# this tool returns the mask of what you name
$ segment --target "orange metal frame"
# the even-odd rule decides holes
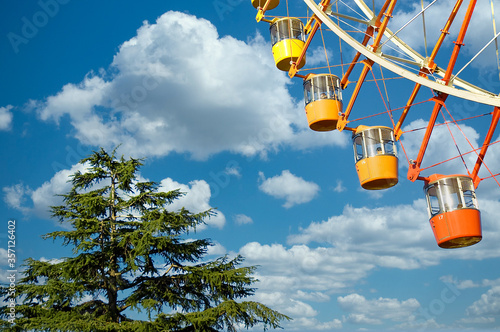
[[[322,23],[320,19],[314,14],[309,20],[305,27],[306,33],[310,30],[309,34],[303,49],[296,62],[292,63],[289,72],[289,77],[292,78],[296,76],[298,77],[305,78],[305,76],[297,74],[298,70],[297,66],[301,63],[306,54],[308,48],[315,34],[320,27]],[[330,0],[323,0],[319,5],[324,12],[330,4]],[[311,30],[311,26],[311,25],[314,20],[314,25]]]
[[[494,133],[500,118],[500,108],[495,106],[492,119],[491,124],[480,152],[471,176],[475,185],[476,189],[482,179],[478,177],[478,173],[481,166],[482,166],[484,157],[491,142]]]
[[[430,119],[423,140],[416,160],[410,165],[407,176],[408,179],[413,182],[418,179],[425,180],[425,178],[420,177],[421,168],[420,167],[427,147],[436,121],[438,115],[448,96],[447,94],[441,93],[437,97],[433,98],[435,105]],[[464,38],[469,26],[470,22],[477,0],[471,0],[468,7],[458,36],[443,79],[444,84],[448,84],[454,68],[458,55],[463,44]]]
[[[264,7],[258,9],[258,11],[256,17],[256,21],[259,22],[262,20],[267,22],[267,20],[263,19],[263,15],[264,16],[271,1],[272,0],[267,0],[264,6]]]
[[[393,11],[397,0],[387,0],[380,11],[374,24],[376,27],[370,26],[367,28],[365,37],[362,44],[365,46],[373,35],[374,30],[378,30],[374,43],[370,46],[373,48],[373,52],[377,52],[381,40],[387,27],[389,20],[392,16]],[[342,113],[337,123],[337,130],[341,131],[345,129],[348,122],[348,118],[352,110],[354,104],[359,94],[361,87],[364,82],[369,71],[374,62],[371,60],[363,60],[362,62],[364,66],[350,100],[346,108],[345,112]],[[341,84],[343,89],[348,85],[348,78],[359,58],[360,54],[359,51],[355,56],[353,61],[342,79]],[[381,23],[382,16],[386,16],[385,17]],[[388,12],[384,13],[385,9]]]
[[[441,34],[430,56],[427,61],[427,67],[422,67],[418,75],[426,78],[428,73],[433,73],[436,67],[434,60],[445,38],[449,33],[449,29],[455,18],[464,0],[458,0],[455,5],[444,27],[441,31]],[[420,89],[421,85],[417,83],[414,88],[400,118],[395,127],[394,130],[395,139],[398,140],[402,134],[401,127]]]
[[[428,180],[428,178],[420,176],[421,164],[439,113],[444,105],[448,95],[443,92],[431,99],[435,104],[416,160],[410,165],[407,176],[410,181],[423,180]],[[365,47],[374,36],[374,32],[378,33],[372,45],[373,53],[377,51],[396,4],[397,0],[386,0],[375,20],[366,30],[362,43]],[[443,84],[450,84],[450,80],[469,25],[477,0],[471,0],[468,7],[458,36],[443,79]],[[457,0],[453,9],[430,56],[426,59],[426,63],[420,70],[419,75],[423,77],[433,73],[437,66],[434,61],[462,4],[464,0]],[[340,131],[345,129],[353,131],[353,128],[346,127],[348,119],[363,83],[374,62],[367,59],[361,62],[364,66],[345,111],[341,114],[336,127]],[[476,188],[481,180],[478,176],[479,170],[483,163],[484,157],[489,146],[494,133],[500,119],[500,107],[495,107],[491,124],[480,152],[471,176]],[[296,62],[292,63],[289,73],[289,78],[298,77],[304,78],[307,76],[299,75],[297,65],[302,61],[315,34],[322,24],[321,20],[316,15],[312,15],[304,30],[309,34],[303,49]],[[417,83],[414,88],[399,120],[393,130],[397,141],[402,135],[401,127],[422,85]],[[349,67],[341,79],[341,88],[345,89],[350,82],[349,77],[362,54],[358,52],[354,57]],[[324,12],[329,5],[331,0],[323,0],[319,5]],[[271,0],[267,0],[264,7],[260,9],[262,18]],[[261,18],[264,22],[268,20]]]

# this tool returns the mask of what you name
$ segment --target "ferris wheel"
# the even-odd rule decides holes
[[[497,174],[487,166],[484,160],[489,147],[497,142],[492,141],[500,116],[500,93],[482,83],[480,77],[467,75],[484,57],[484,50],[496,49],[497,79],[500,72],[500,64],[493,1],[489,21],[491,37],[479,47],[464,47],[467,34],[478,14],[477,0],[447,2],[447,11],[443,9],[443,2],[416,0],[410,4],[395,0],[372,0],[369,4],[362,0],[323,0],[317,3],[312,0],[304,0],[306,13],[290,12],[290,5],[286,0],[286,14],[279,16],[269,16],[267,12],[280,7],[280,0],[251,0],[257,11],[256,21],[269,23],[273,55],[277,69],[287,72],[290,78],[301,78],[303,83],[306,116],[310,129],[317,131],[347,130],[352,132],[355,164],[361,187],[368,190],[377,190],[390,188],[399,182],[399,162],[402,157],[396,152],[398,142],[408,163],[407,179],[413,182],[423,180],[431,227],[438,245],[443,248],[456,248],[469,246],[479,242],[482,238],[480,213],[475,191],[481,181],[490,179],[500,186]],[[465,136],[460,124],[479,117],[488,120],[488,130],[483,130],[484,142],[477,148],[465,137],[470,146],[466,152],[456,144],[456,155],[433,165],[428,165],[423,162],[433,132],[437,126],[447,126],[454,143],[457,130]],[[407,154],[402,137],[418,129],[424,131],[418,153],[414,157]],[[327,66],[312,68],[307,64],[306,54],[310,54],[314,43],[323,45]],[[357,99],[363,98],[369,89],[378,91],[384,108],[368,107],[360,110],[355,107]],[[433,167],[453,160],[462,160],[465,167],[463,174],[446,174],[432,173]],[[486,110],[479,114],[465,114],[452,110],[458,101],[481,105],[478,109]],[[429,121],[421,128],[405,129],[404,125],[415,111],[421,117],[429,116]],[[439,17],[442,21],[440,30],[425,20]],[[463,156],[474,156],[475,162],[468,166]],[[480,168],[487,169],[487,176],[479,177]],[[336,49],[334,56],[330,55],[332,46]],[[408,8],[413,10],[412,16],[408,17]],[[385,116],[385,125],[379,118]],[[295,3],[292,10],[298,8]]]

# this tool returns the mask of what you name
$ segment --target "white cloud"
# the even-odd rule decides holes
[[[333,189],[334,192],[341,193],[346,191],[348,189],[343,185],[343,181],[339,179],[337,179],[337,184]]]
[[[87,167],[86,165],[76,164],[69,169],[65,169],[58,172],[48,181],[44,182],[41,186],[35,189],[19,184],[3,188],[4,196],[4,200],[9,207],[19,210],[26,214],[32,214],[45,219],[49,219],[51,215],[50,210],[50,206],[57,206],[63,203],[61,195],[69,192],[72,186],[70,181],[73,174],[77,171],[84,172]],[[182,197],[176,200],[166,208],[176,211],[183,207],[194,213],[205,211],[212,208],[209,203],[211,197],[210,186],[203,180],[199,180],[191,181],[188,185],[179,183],[169,178],[160,181],[159,191],[163,191],[167,192],[176,189],[180,189],[184,194]],[[213,227],[222,228],[225,223],[225,216],[220,211],[215,211],[216,214],[206,219],[206,224]],[[204,229],[206,225],[200,225],[198,229]],[[146,180],[139,176],[141,181]]]
[[[332,294],[351,292],[354,286],[366,278],[377,268],[418,269],[436,265],[445,259],[464,260],[482,260],[500,255],[497,249],[500,238],[500,226],[495,215],[499,201],[482,200],[483,241],[463,250],[443,250],[438,248],[428,221],[428,217],[424,200],[420,199],[409,205],[388,206],[377,208],[355,208],[347,205],[340,215],[332,217],[325,221],[312,223],[288,238],[289,247],[279,244],[261,244],[256,242],[248,243],[240,249],[239,253],[244,256],[249,264],[260,266],[256,274],[259,299],[266,301],[272,298],[291,299],[309,304],[319,301],[330,301]],[[443,327],[433,319],[423,319],[414,313],[420,306],[416,299],[391,299],[383,298],[369,299],[357,294],[339,297],[339,303],[347,313],[342,319],[342,323],[350,323],[374,325],[384,324],[388,321],[397,322],[401,328],[418,328],[429,329]],[[475,287],[479,284],[471,281],[456,281],[450,276],[441,278],[456,295],[460,288]],[[469,309],[472,319],[472,312],[494,312],[495,306],[488,307],[496,293],[491,292],[483,296],[488,299],[476,304]],[[288,310],[293,311],[294,304],[282,301],[278,303],[273,301],[282,311]],[[498,280],[483,280],[479,285],[494,287],[498,286]],[[317,318],[298,314],[293,323]]]
[[[498,316],[500,313],[500,286],[494,286],[493,288],[489,289],[486,293],[482,294],[480,299],[476,301],[470,306],[467,308],[466,312],[468,316],[476,317],[481,316]]]
[[[11,128],[13,116],[11,110],[14,106],[9,105],[5,107],[0,107],[0,131],[4,130],[8,130]]]
[[[258,188],[265,193],[279,199],[285,199],[284,207],[289,208],[298,204],[308,203],[318,194],[320,187],[315,183],[306,181],[300,177],[297,177],[288,170],[283,170],[281,174],[270,178],[266,179],[263,172],[259,172],[259,180],[261,183]]]
[[[455,280],[452,275],[447,275],[442,277],[441,276],[440,280],[449,284],[456,286],[456,288],[461,289],[466,289],[479,287],[482,286],[476,283],[471,280],[467,280],[459,281]]]
[[[405,330],[428,331],[434,331],[446,329],[449,329],[449,325],[444,324],[440,324],[436,322],[435,318],[426,319],[420,318],[415,320],[408,320],[408,321],[395,326],[396,329],[401,330]]]
[[[31,189],[29,187],[22,184],[17,184],[12,186],[3,188],[4,196],[4,202],[10,207],[18,210],[24,212],[28,212],[28,208],[24,206],[27,198],[26,195],[29,195],[31,193]]]
[[[426,206],[424,200],[416,200],[413,205],[403,205],[391,207],[384,207],[371,209],[367,208],[354,208],[346,205],[342,214],[338,216],[331,217],[327,221],[311,223],[307,228],[301,229],[299,234],[291,235],[288,240],[289,244],[327,243],[344,252],[356,252],[366,254],[370,256],[369,260],[378,265],[397,268],[408,269],[437,264],[439,257],[430,253],[435,247],[433,236],[428,221]]]
[[[225,173],[228,175],[234,176],[238,178],[240,178],[241,177],[240,168],[236,166],[228,166],[227,168],[226,166]]]
[[[418,269],[438,265],[443,259],[466,260],[481,260],[500,255],[497,249],[500,238],[500,228],[494,214],[498,206],[498,202],[483,201],[482,215],[483,219],[483,242],[462,250],[443,250],[438,248],[428,221],[428,217],[424,200],[420,199],[409,205],[374,208],[355,208],[347,205],[341,215],[331,217],[325,221],[312,223],[288,238],[289,247],[279,244],[264,244],[253,242],[246,244],[239,251],[249,265],[260,265],[255,276],[259,281],[257,297],[264,303],[276,305],[279,310],[292,312],[297,304],[276,299],[291,299],[308,304],[324,301],[329,302],[333,294],[352,292],[352,288],[367,277],[377,268]],[[351,294],[339,298],[339,303],[347,313],[341,322],[374,325],[382,324],[387,321],[398,322],[401,328],[438,328],[442,327],[434,320],[415,317],[414,311],[420,307],[416,299],[389,299],[385,298],[369,299],[357,294]],[[476,285],[469,281],[459,282],[450,277],[442,277],[442,281],[448,284],[448,288],[453,292],[460,292],[458,285],[465,287],[472,287]],[[299,313],[294,318],[293,324],[303,320],[316,320],[315,316],[306,316]],[[499,285],[496,280],[483,280],[480,285],[494,287]],[[487,310],[478,303],[475,307]]]
[[[307,59],[306,59],[308,67],[309,66],[313,66],[326,65],[327,63],[327,56],[328,58],[328,62],[333,63],[333,61],[339,61],[336,59],[334,59],[333,52],[329,49],[325,50],[324,46],[320,46],[312,49],[308,49]]]
[[[303,300],[318,302],[326,302],[330,300],[330,296],[326,294],[319,292],[305,292],[301,290],[299,290],[294,294],[294,298],[298,299]]]
[[[5,265],[3,264],[7,263],[8,254],[6,249],[2,248],[0,248],[0,258],[2,263],[0,264]]]
[[[227,254],[227,249],[217,241],[213,241],[213,245],[208,247],[207,255],[222,256],[226,254]]]
[[[106,82],[100,77],[89,75],[79,84],[68,84],[64,86],[61,92],[54,96],[49,96],[42,108],[38,109],[40,118],[43,120],[51,119],[58,122],[61,117],[66,114],[70,115],[74,123],[86,120],[92,113],[94,106],[102,103],[110,84]]]
[[[458,319],[458,323],[465,324],[472,324],[475,326],[477,326],[477,324],[490,324],[495,323],[495,317],[475,317],[473,318],[463,318],[459,320]]]
[[[10,285],[11,279],[14,283],[24,277],[23,272],[19,266],[14,274],[11,269],[6,265],[7,261],[7,254],[5,251],[5,259],[2,261],[5,262],[6,268],[0,268],[0,278],[2,278],[2,286],[4,286],[9,287]],[[4,255],[2,251],[0,251],[0,258],[3,258]],[[0,301],[4,302],[5,297],[0,297]],[[17,304],[21,304],[21,300],[17,300]],[[15,278],[10,278],[14,276],[15,274]]]
[[[209,203],[211,196],[210,187],[206,181],[200,180],[191,181],[188,185],[177,182],[170,178],[166,178],[160,182],[159,191],[167,192],[173,190],[178,189],[185,194],[167,207],[173,211],[177,211],[184,207],[186,209],[193,213],[203,212],[212,208]],[[206,220],[206,224],[213,227],[222,228],[225,224],[225,217],[223,213],[219,211],[215,211],[216,215],[212,216]],[[205,228],[204,224],[197,227],[200,230]]]
[[[46,262],[53,265],[56,264],[64,263],[65,259],[56,258],[48,259],[44,257],[41,257],[40,260],[42,262]]]
[[[419,302],[415,299],[410,299],[402,301],[390,298],[381,298],[369,300],[363,296],[358,294],[351,294],[343,297],[341,296],[336,299],[343,310],[349,313],[347,317],[346,316],[344,321],[356,324],[367,324],[374,325],[381,324],[386,320],[398,322],[413,320],[414,314],[413,314],[420,306]]]
[[[253,223],[253,222],[252,218],[246,215],[242,214],[239,214],[235,216],[234,219],[236,223],[236,224],[240,225],[249,224]]]
[[[50,180],[43,183],[40,187],[33,189],[22,184],[18,184],[8,187],[3,188],[5,195],[4,200],[9,207],[16,209],[26,214],[33,214],[39,217],[47,219],[51,217],[50,207],[53,206],[61,205],[63,200],[59,195],[66,194],[71,188],[70,177],[77,171],[83,171],[86,167],[81,164],[75,164],[72,168],[59,171]]]
[[[285,321],[284,326],[285,330],[299,331],[310,330],[325,330],[338,329],[342,328],[342,323],[338,318],[328,322],[320,322],[316,317],[319,313],[312,306],[300,300],[297,296],[289,294],[284,291],[276,291],[262,292],[260,286],[258,291],[252,300],[262,303],[294,319],[287,323]]]
[[[212,245],[207,247],[207,255],[210,256],[223,256],[227,254],[228,252],[226,248],[223,245],[216,241],[211,241]],[[185,239],[180,242],[189,242],[196,241],[196,239],[189,238],[191,239]]]
[[[337,319],[333,319],[332,321],[325,322],[321,322],[314,318],[301,317],[293,320],[293,322],[289,325],[293,325],[291,327],[287,327],[287,331],[288,330],[302,331],[312,329],[320,331],[328,331],[340,329],[343,327],[341,320]]]
[[[249,264],[260,265],[257,277],[260,281],[258,286],[260,291],[269,292],[286,292],[297,295],[297,299],[305,300],[304,293],[314,292],[336,292],[344,290],[355,282],[366,276],[375,266],[370,257],[362,254],[356,255],[343,252],[335,248],[318,247],[313,249],[304,245],[297,245],[287,248],[281,244],[265,245],[255,242],[251,242],[242,247],[239,252]],[[325,299],[326,294],[320,298]]]
[[[288,92],[289,77],[275,68],[268,42],[259,36],[244,42],[229,36],[220,37],[215,27],[208,21],[178,12],[166,12],[154,24],[146,23],[138,29],[136,36],[122,44],[111,65],[110,75],[90,73],[80,84],[68,84],[57,94],[48,98],[45,102],[34,102],[42,120],[57,120],[64,115],[69,115],[78,139],[86,144],[108,147],[123,143],[121,148],[131,155],[144,156],[152,155],[161,156],[174,152],[189,153],[193,158],[202,159],[222,151],[228,151],[249,156],[259,155],[263,156],[284,146],[300,149],[328,145],[347,145],[346,136],[336,132],[331,135],[318,135],[308,129],[302,101],[296,102]]]
[[[482,287],[489,287],[500,286],[500,279],[491,280],[487,279],[485,279],[480,282],[476,282],[472,280],[458,280],[452,276],[451,275],[447,275],[440,278],[443,282],[454,285],[458,289],[466,289]]]
[[[426,203],[423,199],[416,200],[412,205],[402,205],[373,208],[354,208],[346,205],[342,214],[321,222],[312,222],[308,227],[299,230],[298,234],[288,236],[288,242],[293,245],[314,243],[328,244],[337,249],[355,256],[368,255],[369,261],[378,266],[406,269],[412,269],[439,264],[441,259],[481,259],[499,257],[500,253],[494,248],[500,240],[500,225],[496,222],[497,216],[498,201],[492,201],[482,198],[480,207],[481,213],[483,240],[479,243],[464,250],[456,250],[448,251],[438,250],[428,219]]]
[[[296,316],[307,317],[313,317],[317,315],[318,314],[310,305],[305,303],[301,301],[290,299],[290,305],[285,309],[284,313],[292,317],[298,317]]]
[[[33,203],[33,209],[32,213],[44,218],[49,218],[51,214],[50,211],[50,206],[55,206],[63,204],[63,198],[57,195],[67,194],[71,190],[72,184],[70,181],[73,174],[78,171],[83,173],[87,167],[86,165],[76,164],[68,170],[62,170],[56,173],[52,179],[42,184],[42,186],[32,191],[30,197]]]
[[[486,292],[481,295],[480,298],[467,307],[465,311],[466,316],[456,322],[458,323],[475,326],[479,325],[490,326],[496,322],[496,318],[500,313],[500,279],[488,280],[490,279],[484,279],[480,281],[466,280],[459,280],[451,275],[447,275],[440,278],[443,282],[448,283],[448,287],[456,287],[456,289],[452,291],[456,294],[461,295],[459,290],[475,288],[489,288]]]

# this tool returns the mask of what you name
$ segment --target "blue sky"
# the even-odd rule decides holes
[[[3,0],[0,15],[0,102],[1,186],[0,214],[5,230],[0,231],[2,265],[5,260],[7,220],[17,219],[17,258],[53,259],[72,254],[68,248],[41,239],[41,235],[63,227],[49,217],[48,206],[61,203],[55,195],[68,191],[67,177],[79,168],[77,162],[101,146],[110,149],[120,144],[119,154],[147,158],[140,176],[160,183],[163,190],[179,188],[188,194],[172,208],[184,206],[195,211],[215,207],[220,212],[193,236],[214,239],[213,257],[240,253],[246,258],[245,264],[259,266],[255,275],[260,281],[254,299],[295,318],[284,326],[284,331],[494,329],[500,327],[500,228],[498,224],[499,186],[491,179],[482,182],[477,192],[482,215],[483,241],[472,247],[445,251],[436,245],[429,223],[421,182],[412,183],[406,179],[406,158],[400,148],[400,184],[388,190],[373,192],[361,190],[355,170],[349,132],[317,133],[308,129],[303,107],[302,80],[292,79],[274,67],[267,23],[255,23],[255,10],[248,1],[234,0],[178,2],[166,1],[90,1],[69,0],[23,1]],[[460,76],[497,94],[500,90],[495,53],[491,47]],[[479,49],[493,36],[489,2],[480,2],[463,55]],[[377,85],[367,81],[353,111],[353,118],[385,111]],[[422,166],[448,158],[455,145],[444,126],[436,130]],[[493,108],[450,98],[446,107],[458,118],[491,112]],[[353,52],[344,45],[341,59],[337,40],[331,32],[323,31],[330,63],[349,62]],[[394,110],[406,102],[413,84],[393,79],[388,102]],[[465,122],[461,127],[476,147],[484,138],[490,117]],[[443,24],[442,14],[451,4],[442,3],[426,16],[430,44]],[[432,105],[427,103],[415,108],[405,124],[407,130],[425,126]],[[393,30],[420,10],[407,1],[398,3]],[[308,54],[308,66],[324,66],[322,41],[318,34]],[[416,158],[423,131],[404,135],[405,148],[410,158]],[[416,28],[402,31],[402,38],[422,53],[421,39]],[[494,145],[485,160],[492,171],[498,174],[500,150]],[[306,16],[303,1],[289,1],[290,16]],[[464,167],[452,162],[435,171],[449,174],[464,173]],[[359,123],[390,125],[387,115]],[[286,1],[270,14],[286,15]],[[439,61],[449,57],[450,46],[446,46]],[[353,90],[353,83],[343,93],[347,101]],[[460,146],[466,142],[453,127]],[[7,267],[3,264],[0,276],[5,281]],[[334,67],[331,72],[340,75],[340,67]]]

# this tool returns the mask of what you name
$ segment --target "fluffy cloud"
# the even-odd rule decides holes
[[[108,147],[123,143],[122,149],[133,155],[166,155],[172,152],[187,152],[195,159],[204,159],[223,150],[250,156],[258,154],[262,156],[283,146],[298,148],[329,145],[346,145],[345,136],[339,133],[318,136],[308,129],[302,102],[294,100],[288,92],[289,78],[275,68],[268,44],[260,35],[245,42],[228,36],[220,37],[215,27],[208,21],[178,12],[166,12],[154,24],[146,23],[138,29],[136,36],[122,44],[111,65],[110,74],[102,73],[98,74],[90,73],[80,84],[66,84],[58,94],[36,104],[40,119],[58,121],[62,115],[69,115],[78,139],[86,144]]]
[[[172,190],[179,189],[184,195],[172,203],[168,208],[173,211],[179,210],[183,207],[193,213],[203,212],[212,208],[209,203],[211,196],[210,187],[206,181],[200,180],[191,181],[188,185],[179,183],[170,178],[166,178],[160,182],[159,191],[167,192]],[[211,217],[206,220],[206,224],[213,227],[222,228],[225,224],[225,217],[223,213],[219,211],[215,211],[216,215]],[[205,225],[200,225],[197,229],[203,229]]]
[[[235,216],[234,219],[236,223],[236,224],[240,225],[249,224],[253,223],[253,222],[252,218],[243,214],[239,214]]]
[[[313,222],[297,234],[289,236],[288,242],[293,245],[315,243],[326,243],[343,252],[348,252],[352,255],[368,255],[368,261],[380,266],[404,269],[411,269],[435,265],[443,258],[468,259],[482,259],[486,257],[499,257],[499,253],[495,249],[496,244],[500,239],[500,227],[497,222],[496,212],[499,201],[481,200],[481,213],[483,233],[483,240],[478,244],[469,248],[466,252],[458,250],[450,251],[436,251],[436,244],[428,220],[426,204],[423,199],[414,201],[413,205],[401,205],[376,208],[354,208],[346,205],[342,214],[321,222]]]
[[[465,311],[466,316],[457,322],[459,323],[464,324],[472,324],[475,326],[479,324],[487,326],[487,324],[493,324],[496,322],[496,318],[500,313],[500,279],[491,280],[487,279],[484,279],[478,282],[471,280],[460,280],[450,275],[446,275],[441,278],[441,280],[449,285],[456,287],[458,295],[459,290],[465,290],[473,288],[489,288],[486,292],[481,295],[479,299],[472,303]]]
[[[384,207],[371,209],[367,208],[356,208],[349,206],[345,207],[342,215],[332,217],[322,222],[313,222],[306,229],[301,229],[299,234],[291,235],[288,240],[290,244],[329,243],[338,250],[352,253],[356,252],[368,255],[367,260],[382,266],[408,269],[437,264],[439,258],[430,252],[434,247],[432,232],[429,225],[425,202],[421,200],[416,200],[413,205],[403,205],[392,207]]]
[[[481,287],[493,287],[500,286],[500,279],[491,280],[485,279],[480,282],[480,283],[472,281],[473,280],[458,280],[452,276],[451,275],[447,275],[440,278],[443,282],[454,285],[458,289],[465,289]]]
[[[227,254],[227,251],[225,247],[216,241],[213,241],[213,245],[209,247],[208,246],[207,255],[220,256]]]
[[[325,294],[320,299],[324,300],[329,295],[324,292],[336,292],[344,290],[367,275],[367,273],[376,266],[368,255],[360,254],[356,255],[344,252],[334,248],[327,248],[323,247],[313,248],[303,245],[297,245],[287,248],[281,244],[265,245],[255,242],[247,244],[238,252],[245,257],[248,263],[260,266],[257,277],[260,281],[258,289],[267,292],[288,292],[293,298],[304,300],[308,296],[304,294],[319,292]]]
[[[467,307],[465,311],[466,316],[459,320],[458,323],[464,325],[470,325],[476,327],[479,325],[486,327],[493,327],[496,322],[496,318],[500,313],[500,279],[491,280],[485,279],[478,282],[471,280],[458,280],[449,274],[441,278],[441,280],[449,285],[449,287],[456,287],[455,294],[460,294],[460,290],[475,288],[490,288],[484,293],[478,299]]]
[[[0,258],[3,266],[4,265],[6,261],[7,262],[8,257],[8,253],[6,249],[2,248],[0,248]]]
[[[303,179],[294,175],[288,170],[283,170],[281,174],[270,178],[266,179],[263,172],[259,172],[259,179],[261,182],[258,188],[265,193],[279,199],[285,199],[284,207],[289,208],[295,205],[310,202],[318,194],[320,187],[315,183],[306,181]]]
[[[92,112],[95,105],[102,104],[105,98],[107,90],[110,88],[110,84],[99,77],[88,75],[80,84],[68,84],[64,86],[61,92],[54,96],[48,97],[45,103],[39,106],[38,113],[42,120],[46,120],[51,119],[57,122],[63,115],[68,114],[70,115],[74,123],[85,121],[89,121],[92,116]]]
[[[342,322],[342,318],[338,317],[329,322],[321,322],[317,317],[319,313],[315,310],[313,304],[317,302],[330,302],[332,294],[344,292],[366,277],[378,264],[375,256],[364,253],[346,251],[336,248],[329,248],[321,247],[313,248],[303,245],[297,245],[287,248],[280,244],[264,245],[254,242],[246,245],[240,249],[239,253],[245,257],[246,263],[259,266],[255,276],[259,281],[257,285],[258,291],[255,297],[257,301],[264,303],[281,312],[291,315],[295,320],[285,328],[295,330],[328,330],[342,328]],[[344,312],[349,313],[343,320],[347,323],[359,323],[378,324],[384,320],[400,322],[410,318],[410,314],[419,307],[419,303],[413,299],[401,301],[394,299],[388,299],[368,300],[359,295],[349,295],[344,297],[339,297],[338,301]],[[363,311],[367,306],[380,304],[379,309],[374,308]],[[359,309],[354,305],[355,299],[359,300]]]
[[[12,110],[13,106],[9,105],[5,107],[0,107],[0,131],[5,130],[9,130],[11,127],[13,116],[12,112],[11,114],[11,108]]]
[[[55,206],[63,204],[61,195],[70,191],[72,185],[69,181],[71,177],[76,171],[85,172],[87,165],[77,164],[68,169],[65,169],[58,172],[50,179],[37,188],[33,189],[22,184],[18,184],[8,187],[3,188],[5,203],[10,207],[19,210],[26,214],[31,214],[46,219],[50,219],[50,206]],[[212,208],[209,203],[211,196],[210,186],[203,180],[199,180],[191,181],[188,185],[179,183],[169,178],[165,178],[160,183],[159,191],[167,192],[172,190],[179,189],[184,195],[179,199],[173,202],[168,208],[173,211],[177,211],[183,207],[194,213],[201,212]],[[213,227],[222,228],[225,223],[225,217],[223,213],[216,211],[216,215],[212,216],[206,220],[206,225]],[[139,181],[148,181],[144,179],[139,175]],[[207,226],[202,225],[197,229],[202,229]]]
[[[327,59],[328,57],[328,61],[332,61],[334,58],[332,50],[328,49],[325,52],[325,48],[322,46],[318,46],[318,47],[310,49],[308,49],[309,54],[307,56],[307,65],[310,66],[317,66],[322,65],[327,63]]]
[[[330,300],[330,296],[320,292],[305,292],[301,290],[299,290],[295,293],[294,298],[310,301],[317,302],[326,302]]]
[[[338,179],[336,183],[337,183],[335,187],[333,189],[334,192],[341,193],[347,190],[345,186],[343,185],[343,181],[339,179]]]
[[[338,297],[337,300],[341,308],[350,314],[344,319],[348,322],[358,324],[368,324],[373,325],[382,324],[386,320],[397,322],[412,320],[413,312],[421,306],[416,299],[409,299],[404,301],[400,301],[396,299],[384,298],[369,300],[363,296],[358,294],[351,294],[344,297]]]
[[[11,207],[20,211],[27,212],[29,209],[24,206],[26,199],[26,195],[32,192],[30,188],[22,184],[17,184],[12,186],[3,188],[4,196],[4,200],[7,205]]]
[[[480,299],[472,304],[471,306],[467,308],[467,314],[474,317],[481,316],[492,316],[494,317],[500,315],[500,286],[495,286],[482,295]]]
[[[328,331],[340,329],[343,327],[341,320],[337,319],[333,319],[332,321],[325,322],[321,322],[314,318],[300,317],[301,318],[294,319],[291,327],[287,327],[287,330],[302,331],[314,328],[315,331]]]
[[[263,244],[255,242],[248,243],[238,251],[250,265],[260,265],[255,276],[259,280],[257,297],[264,303],[276,306],[281,312],[293,312],[298,303],[309,304],[314,309],[313,302],[330,302],[333,294],[344,293],[350,294],[336,298],[346,316],[336,317],[331,329],[343,323],[377,325],[390,322],[398,322],[401,328],[423,329],[442,328],[435,320],[418,318],[413,314],[420,306],[416,299],[369,299],[359,294],[351,294],[353,288],[378,268],[408,269],[419,269],[439,264],[443,260],[480,260],[499,257],[500,227],[497,222],[498,201],[482,200],[483,241],[464,250],[442,250],[437,247],[428,220],[425,201],[421,198],[408,205],[389,206],[376,208],[355,208],[347,205],[341,214],[320,222],[314,222],[288,237],[288,246],[280,244]],[[455,290],[483,286],[493,288],[468,309],[468,319],[478,319],[483,312],[489,321],[487,313],[495,313],[498,280],[485,280],[478,284],[471,281],[456,281],[449,275],[440,280],[453,286]],[[295,315],[293,325],[303,321],[311,322],[310,329],[321,325],[313,311],[304,310],[304,314]],[[292,302],[278,299],[290,299],[299,302]]]
[[[318,312],[309,304],[297,299],[297,297],[281,291],[265,292],[261,292],[259,287],[259,291],[253,298],[253,300],[266,304],[276,310],[293,318],[293,321],[284,324],[285,330],[297,331],[312,330],[317,331],[337,329],[342,328],[342,323],[340,319],[334,319],[328,322],[322,322],[317,319]],[[321,293],[313,293],[317,295]]]
[[[3,188],[5,195],[4,200],[9,207],[19,210],[26,214],[34,214],[41,218],[49,219],[51,215],[50,206],[62,205],[62,197],[57,195],[66,194],[71,188],[70,177],[77,171],[83,172],[86,167],[81,164],[77,164],[68,169],[62,170],[56,173],[50,180],[43,183],[40,187],[33,189],[22,184],[18,184],[8,187]]]

